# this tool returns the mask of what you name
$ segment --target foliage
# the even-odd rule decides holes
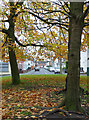
[[[23,61],[26,59],[31,58],[31,60],[37,60],[37,59],[41,60],[45,58],[48,58],[54,60],[59,57],[60,58],[67,59],[68,49],[68,31],[67,27],[69,24],[69,17],[67,13],[69,13],[69,10],[67,6],[67,2],[63,8],[61,1],[59,4],[56,4],[56,2],[47,2],[49,3],[41,2],[29,2],[28,0],[28,3],[24,2],[20,3],[14,3],[12,7],[13,8],[15,9],[15,14],[13,17],[15,25],[15,32],[14,30],[15,36],[19,39],[15,41],[18,43],[12,43],[13,48],[16,52],[16,54],[18,61]],[[7,61],[9,60],[8,51],[8,39],[6,40],[7,35],[4,35],[7,33],[3,30],[8,30],[8,25],[10,17],[9,10],[10,12],[11,7],[9,3],[4,1],[2,3],[2,10],[1,8],[2,13],[1,18],[2,18],[1,23],[2,21],[1,28],[2,26],[2,31],[4,34],[2,36],[2,43],[5,43],[3,47],[2,48],[2,59],[3,61]],[[84,37],[82,41],[81,48],[84,52],[86,49],[86,43],[87,45],[86,39],[87,41],[86,37],[87,35],[85,31],[83,32],[84,36]],[[37,49],[35,48],[38,43],[43,44],[41,45],[47,46],[44,48],[40,47]],[[39,21],[38,18],[38,17],[40,17]],[[26,47],[26,46],[30,46],[31,47]],[[86,10],[86,6],[85,9],[83,10]],[[87,20],[84,21],[87,22]],[[85,30],[87,29],[86,27]],[[45,21],[45,25],[44,23]]]

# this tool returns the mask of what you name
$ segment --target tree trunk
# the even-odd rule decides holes
[[[9,59],[11,68],[12,80],[12,84],[15,85],[19,84],[20,83],[20,79],[19,75],[17,62],[16,59],[15,51],[13,50],[14,49],[9,47]]]
[[[70,20],[70,25],[69,32],[72,34],[69,34],[69,49],[68,64],[68,68],[67,83],[67,90],[65,98],[65,105],[68,110],[79,111],[80,111],[81,106],[80,99],[80,88],[79,90],[80,84],[80,50],[81,42],[82,26],[83,22],[84,21],[80,20],[80,16],[82,15],[83,9],[83,3],[79,2],[81,3],[77,2],[78,3],[74,2],[71,2],[70,5],[70,10],[71,8],[70,14],[71,12],[72,18]]]
[[[15,9],[13,8],[14,2],[10,2],[10,7],[11,5],[10,12],[10,16],[9,25],[8,34],[9,32],[8,37],[9,41],[8,44],[9,58],[11,68],[12,80],[12,84],[16,85],[20,83],[20,79],[19,75],[17,62],[15,52],[13,45],[13,43],[15,43],[14,29],[15,24],[14,23],[13,15],[15,14]]]

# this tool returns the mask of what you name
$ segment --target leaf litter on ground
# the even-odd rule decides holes
[[[58,76],[57,76],[48,80],[48,83],[45,77],[41,77],[40,80],[36,78],[39,76],[35,76],[37,77],[33,79],[26,78],[25,81],[22,81],[22,86],[16,87],[18,86],[7,87],[4,89],[2,89],[2,118],[5,119],[22,118],[27,118],[31,117],[33,118],[37,118],[37,116],[42,116],[43,113],[49,112],[55,110],[58,105],[62,102],[64,95],[62,94],[55,94],[58,93],[60,90],[64,89],[64,81],[65,77],[61,79],[61,84],[59,80],[59,84],[58,82]],[[89,108],[89,104],[86,103],[86,95],[83,95],[81,96],[82,100],[82,105],[83,107],[87,107]],[[84,84],[84,80],[82,78],[82,84]],[[35,84],[35,80],[37,83],[39,84]],[[4,82],[3,82],[4,84],[6,83]],[[30,84],[27,83],[30,82]],[[51,84],[50,82],[51,79]],[[61,111],[60,114],[62,113]],[[87,104],[88,106],[86,106]],[[63,109],[62,107],[61,109]]]
[[[63,97],[62,96],[58,96],[54,94],[54,91],[59,90],[61,89],[57,88],[52,88],[46,87],[45,89],[43,88],[38,88],[31,90],[19,88],[14,87],[10,89],[9,88],[7,89],[3,89],[2,92],[3,96],[2,97],[2,115],[4,119],[8,118],[12,118],[16,117],[19,118],[32,116],[36,114],[38,114],[43,111],[42,107],[44,108],[49,107],[47,108],[56,106],[62,101]]]
[[[47,87],[43,88],[41,87],[29,90],[28,89],[18,88],[14,87],[10,89],[3,89],[2,92],[3,96],[2,97],[2,115],[3,119],[7,119],[8,117],[8,119],[17,118],[28,118],[30,117],[35,118],[37,114],[38,115],[39,115],[46,111],[51,111],[55,109],[56,107],[57,106],[62,102],[63,98],[63,94],[57,95],[56,96],[55,91],[59,91],[62,89],[58,87],[51,88]]]

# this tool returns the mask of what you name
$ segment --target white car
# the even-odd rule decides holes
[[[46,69],[48,69],[48,67],[46,66],[43,67]]]
[[[54,69],[55,74],[61,73],[60,72],[60,67],[55,67],[55,71]]]
[[[40,67],[38,65],[36,68],[35,66],[35,71],[39,71],[40,69]]]
[[[50,72],[54,72],[55,68],[54,67],[50,67],[49,70]]]

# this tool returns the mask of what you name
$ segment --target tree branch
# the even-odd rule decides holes
[[[81,19],[84,19],[89,13],[89,5],[88,5],[85,11],[81,17]]]
[[[2,32],[8,35],[8,30],[5,29],[0,27],[0,32]]]
[[[48,10],[41,7],[41,10],[47,11],[45,13],[41,12],[43,13],[39,12],[39,14],[43,14],[44,15],[56,12],[59,12],[69,17],[71,17],[69,14],[69,12],[64,13],[64,12],[61,11],[63,10]],[[32,10],[31,8],[26,8],[25,6],[25,9],[28,9],[34,12],[34,13],[38,13],[37,12]]]
[[[9,22],[9,20],[1,20],[1,22]]]
[[[88,34],[88,30],[87,32],[83,27],[83,31],[84,30],[86,34]]]
[[[39,30],[43,32],[45,39],[46,41],[46,37],[44,31],[41,29],[36,25],[36,26]],[[35,17],[35,19],[37,23],[37,19]]]
[[[67,27],[69,26],[60,22],[49,22],[48,19],[44,19],[38,15],[36,15],[36,14],[29,11],[25,11],[23,10],[19,12],[14,16],[17,17],[20,13],[24,12],[23,13],[27,12],[35,17],[36,17],[42,21],[48,24],[57,25],[57,24],[62,25],[66,27]]]
[[[7,42],[7,37],[6,35],[6,39],[2,46],[3,48]]]
[[[40,45],[29,43],[31,44],[25,44],[25,45],[18,41],[17,37],[15,37],[15,40],[18,44],[19,45],[23,47],[31,46],[40,47],[47,47],[44,45]]]
[[[65,8],[63,4],[62,6],[62,2],[60,2],[62,7],[65,12],[69,15],[69,13]],[[65,2],[64,1],[64,3],[65,3]]]
[[[18,2],[17,1],[16,6],[22,6],[22,5],[24,1],[20,2]]]
[[[55,22],[51,23],[53,22],[48,22],[48,20],[47,19],[43,19],[43,18],[29,11],[28,13],[36,17],[42,21],[48,24],[56,25],[57,24],[62,25],[68,27],[68,25],[60,23],[61,22]]]
[[[89,26],[89,22],[86,23],[85,22],[83,27],[88,26]]]
[[[70,7],[68,5],[66,1],[65,4],[66,6],[69,10],[70,12]]]

